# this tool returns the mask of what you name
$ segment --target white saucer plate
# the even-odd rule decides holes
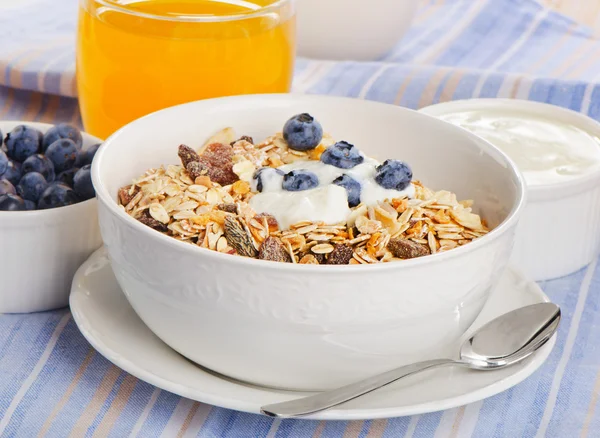
[[[273,390],[238,382],[199,367],[171,349],[152,333],[134,312],[115,279],[105,250],[102,248],[93,254],[80,268],[74,278],[70,299],[70,305],[74,318],[82,333],[92,346],[113,363],[138,378],[160,388],[187,398],[213,405],[245,412],[258,413],[262,405],[293,399],[308,394]],[[331,410],[306,418],[330,420],[351,420],[385,418],[433,412],[460,406],[495,395],[521,382],[539,368],[547,358],[555,343],[555,337],[527,360],[506,369],[485,372],[449,367],[429,371],[417,377],[407,379]],[[512,269],[507,269],[472,329],[478,327],[497,316],[516,308],[548,300],[539,287]],[[208,332],[197,336],[211,336]]]

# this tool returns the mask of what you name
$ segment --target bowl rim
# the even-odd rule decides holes
[[[554,122],[570,123],[589,134],[600,138],[600,122],[587,115],[571,109],[548,103],[521,99],[501,98],[469,98],[438,103],[421,108],[418,112],[438,118],[443,115],[451,114],[459,111],[494,110],[513,110],[526,114],[533,114],[547,119]],[[574,178],[554,183],[527,186],[526,178],[524,178],[529,201],[553,200],[559,197],[565,197],[583,192],[594,188],[600,181],[600,165],[597,165],[594,169]]]
[[[427,115],[411,109],[390,104],[347,97],[293,93],[273,93],[271,94],[253,94],[230,96],[194,101],[170,107],[156,111],[131,122],[119,129],[105,140],[102,148],[98,150],[92,165],[92,179],[99,202],[115,217],[126,226],[162,243],[173,249],[211,258],[235,265],[239,264],[260,269],[273,269],[277,271],[306,272],[315,272],[354,273],[402,269],[429,264],[435,264],[460,257],[474,251],[498,239],[516,225],[526,202],[525,182],[513,161],[501,150],[487,141],[465,130],[442,121],[433,116]],[[200,107],[210,108],[211,104],[232,101],[251,101],[261,99],[276,101],[310,101],[327,100],[333,103],[337,102],[343,105],[385,106],[395,108],[399,113],[408,112],[429,119],[434,123],[444,124],[446,128],[481,145],[486,154],[494,155],[503,161],[511,175],[517,191],[515,202],[507,216],[501,223],[487,234],[465,245],[447,252],[432,254],[427,256],[404,260],[400,263],[382,263],[365,266],[359,265],[303,265],[292,263],[282,263],[243,257],[234,257],[229,254],[224,254],[184,242],[156,231],[134,219],[118,206],[101,179],[100,174],[106,152],[111,148],[124,131],[132,129],[138,121],[159,117],[163,113],[185,108]]]
[[[91,205],[97,198],[93,198],[67,206],[53,208],[42,210],[12,211],[0,211],[0,220],[4,224],[13,221],[10,219],[16,219],[16,221],[26,220],[47,219],[54,218],[60,215],[67,214],[77,214],[77,209],[84,205]],[[45,131],[58,124],[21,120],[0,120],[0,129],[6,124],[15,126],[22,125],[26,125]],[[90,144],[103,143],[102,140],[80,129],[85,144],[89,140]],[[3,138],[0,138],[0,145],[3,141]]]

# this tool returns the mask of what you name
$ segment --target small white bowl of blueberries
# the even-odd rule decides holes
[[[11,121],[0,121],[0,240],[3,257],[0,269],[2,284],[0,291],[0,312],[8,313],[42,311],[67,306],[72,276],[79,266],[101,243],[97,220],[95,193],[91,180],[90,168],[93,158],[101,143],[99,139],[87,134],[68,124],[51,125],[43,123]],[[31,266],[37,267],[32,273]]]

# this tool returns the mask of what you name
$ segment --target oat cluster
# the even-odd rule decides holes
[[[209,139],[198,151],[184,145],[179,146],[178,154],[182,164],[150,169],[127,186],[119,189],[118,202],[128,214],[151,228],[185,242],[224,253],[272,261],[305,264],[370,264],[408,259],[451,250],[484,235],[489,231],[484,221],[472,211],[472,200],[458,201],[455,194],[445,190],[433,191],[414,180],[415,198],[390,199],[373,206],[359,205],[353,208],[345,223],[332,224],[303,222],[292,225],[290,229],[282,230],[273,216],[253,211],[247,203],[254,194],[249,183],[256,169],[266,166],[278,167],[296,160],[318,160],[322,152],[335,141],[327,135],[315,149],[305,152],[289,149],[280,133],[254,145],[252,138],[244,136],[237,140],[233,129],[227,128]]]

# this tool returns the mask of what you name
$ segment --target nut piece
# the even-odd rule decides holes
[[[179,158],[180,158],[184,168],[187,168],[188,164],[192,162],[199,162],[200,157],[195,150],[183,144],[179,146],[178,152]]]
[[[349,263],[353,256],[353,250],[351,246],[346,244],[339,244],[335,245],[333,251],[329,255],[327,260],[327,264],[336,265],[345,265]]]
[[[258,253],[250,237],[241,223],[237,218],[227,215],[225,218],[224,224],[225,236],[230,246],[234,248],[239,255],[255,258]]]
[[[288,252],[279,238],[269,236],[265,239],[260,248],[258,258],[263,260],[267,260],[281,262],[291,262],[291,258]]]
[[[199,158],[199,162],[207,169],[207,173],[211,180],[223,186],[232,184],[240,178],[233,172],[233,150],[231,146],[220,143],[212,143],[214,144],[209,144]]]
[[[430,250],[427,246],[405,239],[397,238],[395,239],[391,239],[387,246],[388,249],[392,252],[395,257],[403,259],[409,259],[424,256],[430,254]]]
[[[120,188],[118,192],[118,198],[121,205],[126,206],[127,206],[135,196],[139,190],[136,186],[134,191],[131,195],[130,192],[132,186],[130,185]]]

